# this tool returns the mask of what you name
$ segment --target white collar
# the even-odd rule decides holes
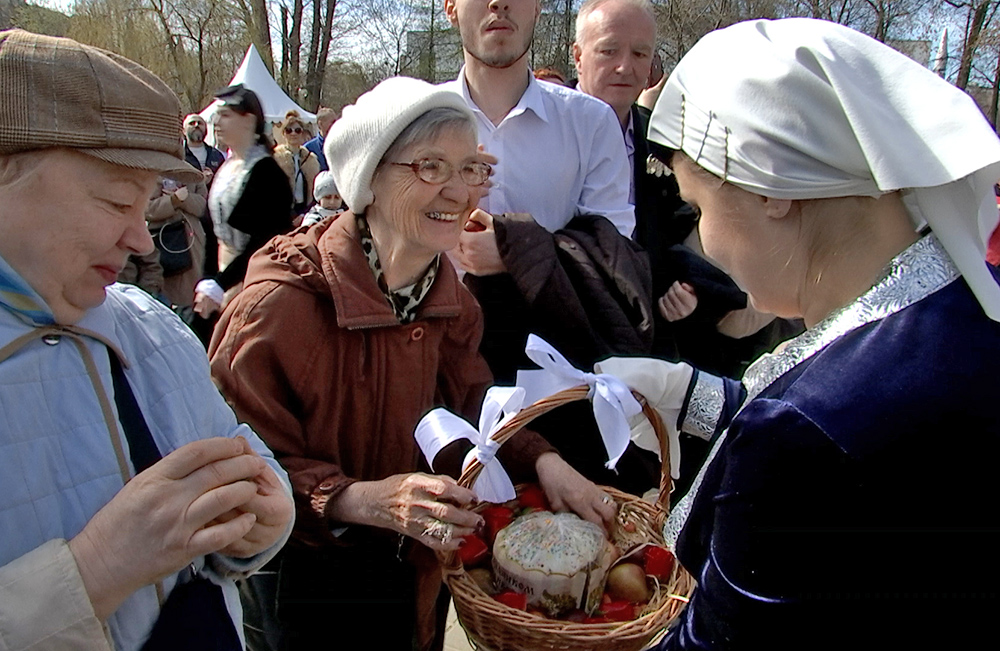
[[[528,77],[528,85],[517,104],[504,116],[504,120],[514,117],[529,110],[535,113],[542,121],[549,122],[540,85],[528,69],[525,73]],[[458,76],[462,95],[471,109],[476,112],[485,115],[472,99],[465,73],[466,68],[464,64]]]

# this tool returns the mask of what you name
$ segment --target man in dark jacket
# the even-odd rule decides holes
[[[767,317],[753,313],[736,324],[737,338],[720,333],[719,324],[728,315],[743,316],[748,299],[729,277],[699,253],[684,245],[695,229],[696,215],[680,197],[674,176],[660,164],[647,165],[650,151],[647,135],[650,111],[634,103],[648,83],[655,47],[656,25],[651,4],[642,0],[586,0],[578,13],[573,54],[578,74],[577,89],[607,102],[618,116],[632,168],[630,200],[635,207],[636,227],[633,239],[649,253],[654,321],[653,355],[666,359],[687,361],[706,371],[739,379],[748,363],[795,330],[779,319],[768,325]],[[707,451],[707,442],[685,434],[681,436],[682,456],[681,477],[674,495],[683,494]],[[682,316],[669,312],[664,304],[678,294],[685,294],[696,306]]]
[[[186,162],[202,172],[205,178],[206,185],[210,187],[215,173],[225,160],[225,156],[222,152],[206,143],[207,125],[204,119],[198,114],[190,114],[185,118],[184,125],[185,147],[185,158]]]
[[[320,165],[320,171],[326,171],[329,169],[323,149],[326,134],[337,118],[336,112],[332,108],[324,107],[317,112],[316,116],[318,132],[317,136],[308,141],[304,145],[305,148],[316,155]]]
[[[747,297],[730,278],[702,255],[695,230],[696,215],[680,198],[674,177],[660,163],[648,164],[650,150],[647,134],[650,111],[635,103],[649,80],[655,45],[655,19],[651,4],[642,0],[587,0],[579,11],[573,49],[579,89],[610,104],[620,122],[633,172],[630,198],[635,206],[636,226],[634,238],[650,255],[655,320],[653,353],[665,359],[682,359],[712,373],[739,378],[748,363],[796,328],[747,309]]]

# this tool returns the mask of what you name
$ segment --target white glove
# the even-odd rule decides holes
[[[649,358],[610,358],[595,365],[595,372],[608,374],[619,378],[631,388],[645,397],[648,404],[658,412],[667,430],[671,478],[679,479],[680,457],[680,447],[677,423],[694,371],[688,363],[675,363]],[[640,448],[660,454],[660,446],[652,426],[641,413],[630,421],[630,439]]]
[[[195,288],[195,293],[201,293],[205,295],[214,302],[220,305],[224,302],[224,291],[215,279],[202,279],[197,284]]]

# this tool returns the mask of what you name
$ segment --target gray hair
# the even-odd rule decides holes
[[[33,150],[4,155],[0,155],[0,189],[12,188],[23,182],[39,168],[55,150],[54,147],[40,150]]]
[[[424,113],[408,125],[388,148],[376,169],[376,173],[383,164],[395,158],[402,152],[413,145],[434,139],[439,136],[442,131],[449,129],[464,130],[472,136],[473,140],[477,140],[478,133],[476,124],[468,114],[456,108],[450,107],[436,107]]]
[[[650,20],[655,26],[656,22],[656,18],[653,6],[650,0],[586,0],[580,8],[576,19],[575,28],[575,41],[582,44],[587,20],[590,14],[605,5],[612,2],[627,6],[633,7],[647,14]]]

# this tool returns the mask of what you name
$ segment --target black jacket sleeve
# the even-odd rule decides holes
[[[225,290],[235,286],[244,279],[250,257],[273,237],[292,230],[291,212],[292,194],[287,177],[272,157],[266,157],[257,162],[251,171],[243,193],[233,210],[228,221],[230,226],[250,235],[250,241],[243,251],[218,275],[218,282]]]
[[[652,339],[652,310],[648,256],[634,242],[620,235],[607,219],[597,215],[577,216],[556,233],[549,233],[528,216],[505,215],[495,220],[498,248],[511,277],[529,306],[537,333],[549,339],[577,368],[589,368],[597,361],[611,355],[649,353]]]

